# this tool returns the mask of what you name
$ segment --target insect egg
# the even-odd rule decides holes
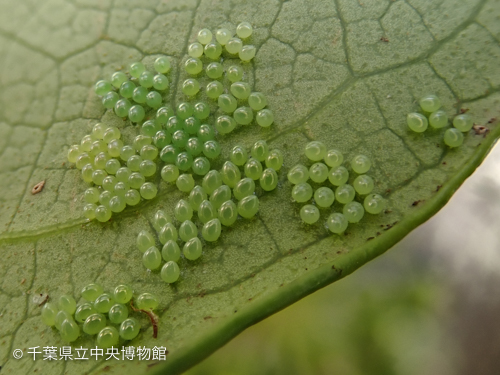
[[[231,38],[233,35],[229,30],[225,28],[221,28],[216,31],[216,39],[218,43],[224,46]]]
[[[162,256],[163,258],[166,262],[171,261],[177,262],[179,260],[180,256],[180,249],[178,245],[175,241],[176,240],[168,240],[164,245],[162,249]]]
[[[186,259],[191,260],[195,260],[199,258],[202,254],[202,245],[200,240],[198,237],[194,237],[185,243],[182,251]]]
[[[247,38],[251,36],[253,31],[253,29],[250,23],[246,22],[241,22],[237,27],[236,31],[237,35],[241,38]]]
[[[432,127],[436,129],[445,127],[448,123],[448,116],[446,112],[441,110],[432,113],[429,117],[429,123]]]
[[[462,132],[467,132],[472,128],[473,124],[473,122],[470,116],[466,114],[461,114],[456,116],[453,120],[453,126],[457,129]]]
[[[202,237],[207,241],[211,242],[215,241],[220,237],[221,233],[221,224],[218,218],[215,218],[205,223],[202,229]]]
[[[234,223],[237,219],[238,215],[237,207],[235,203],[233,201],[229,200],[222,204],[218,211],[218,217],[222,225],[226,226],[230,226],[234,224]]]
[[[173,283],[177,281],[180,275],[180,269],[177,263],[176,262],[171,260],[164,264],[164,265],[161,270],[161,279],[167,283]]]
[[[111,83],[115,88],[119,88],[126,80],[127,82],[127,77],[125,73],[121,72],[114,72],[111,78]]]
[[[125,340],[131,340],[135,338],[138,334],[140,330],[140,323],[134,318],[128,318],[121,323],[120,328],[119,335]]]
[[[254,58],[256,54],[256,50],[255,46],[251,45],[243,45],[241,49],[238,54],[241,61],[248,62]]]
[[[206,87],[206,94],[209,98],[213,99],[217,99],[223,92],[224,88],[221,82],[217,81],[213,81],[209,83],[208,83]]]
[[[364,215],[364,210],[363,205],[362,205],[358,202],[353,201],[346,204],[345,205],[343,209],[343,213],[346,219],[351,223],[356,223],[360,221]]]
[[[309,169],[309,176],[311,180],[317,183],[321,183],[325,181],[328,177],[329,172],[328,168],[325,164],[318,162],[320,163],[314,163]]]
[[[343,184],[345,185],[340,185],[335,191],[335,197],[338,202],[344,204],[351,202],[354,199],[355,195],[355,190],[352,186],[348,184]]]
[[[259,92],[252,92],[248,97],[248,101],[249,105],[253,110],[258,111],[264,108],[267,104],[267,99],[265,95],[263,93]]]
[[[240,38],[233,37],[226,43],[225,47],[228,53],[233,54],[237,54],[242,50],[243,44]]]
[[[199,92],[200,88],[200,84],[198,80],[191,78],[184,80],[182,87],[182,90],[185,95],[189,96],[193,96],[197,94]]]
[[[188,58],[184,64],[185,69],[188,74],[195,75],[200,73],[203,69],[203,64],[200,59],[191,57],[192,58]]]
[[[428,126],[428,122],[427,118],[423,115],[419,113],[411,113],[407,115],[407,122],[408,126],[412,131],[420,133],[424,132],[427,128]]]
[[[271,126],[274,121],[274,116],[272,111],[268,109],[263,109],[259,111],[258,111],[256,115],[256,121],[259,126],[263,127],[267,127]]]
[[[177,203],[174,209],[174,213],[175,217],[179,222],[183,222],[187,220],[191,220],[191,219],[193,215],[193,210],[188,201],[184,200],[185,199],[180,199]]]
[[[239,145],[237,145],[232,148],[230,155],[230,159],[234,164],[239,166],[243,166],[248,159],[248,154],[246,150],[243,146]]]
[[[162,258],[160,253],[158,249],[154,246],[152,246],[144,252],[142,259],[143,264],[145,268],[152,270],[154,270],[160,267]]]
[[[363,155],[357,155],[352,159],[351,164],[352,169],[358,174],[363,174],[367,172],[371,167],[371,162],[369,158],[367,156]]]
[[[157,72],[161,74],[165,74],[169,71],[171,66],[169,58],[165,56],[161,56],[156,59],[154,63],[154,67]]]
[[[234,118],[226,115],[222,115],[217,118],[215,125],[215,127],[220,134],[227,134],[233,131],[236,127],[236,120],[235,122],[236,114]]]
[[[251,92],[251,88],[249,84],[245,82],[235,82],[231,84],[230,90],[233,95],[238,99],[243,100],[245,100],[250,96]]]
[[[348,225],[348,221],[343,214],[339,213],[332,213],[328,218],[326,223],[329,230],[333,233],[337,234],[341,234],[347,229]]]
[[[110,82],[105,80],[99,80],[95,85],[95,93],[100,96],[103,96],[112,90],[112,86]]]
[[[302,203],[307,201],[312,198],[313,192],[312,188],[308,183],[304,182],[295,185],[292,190],[292,198],[297,202]]]
[[[263,190],[268,191],[274,190],[277,186],[278,182],[278,176],[275,170],[271,168],[268,168],[263,171],[261,176],[260,179],[260,185]]]
[[[153,85],[154,74],[153,73],[148,71],[144,71],[139,77],[139,85],[145,88],[151,88]]]
[[[444,136],[444,143],[448,146],[452,148],[457,147],[459,147],[463,142],[464,137],[461,131],[455,128],[450,128],[445,131]]]
[[[141,74],[145,71],[145,67],[143,63],[139,62],[135,62],[131,64],[129,68],[129,72],[132,77],[139,78]]]
[[[332,205],[335,199],[335,195],[334,193],[330,188],[326,187],[319,187],[314,193],[314,199],[317,205],[324,208],[329,207]]]
[[[439,98],[435,95],[426,95],[419,100],[420,107],[421,107],[423,111],[431,113],[437,111],[441,106],[441,102]]]
[[[204,48],[202,44],[197,42],[193,42],[195,43],[190,44],[188,48],[188,55],[194,58],[198,58],[202,56],[204,51]]]
[[[204,46],[204,55],[213,60],[215,60],[219,58],[222,52],[222,46],[217,42],[213,43],[210,43]]]
[[[211,31],[210,30],[205,28],[199,31],[197,36],[198,42],[202,44],[203,45],[205,45],[211,42],[213,36]]]
[[[124,320],[128,318],[128,308],[123,304],[118,303],[113,305],[110,309],[108,313],[109,320],[114,324],[119,324],[123,322]]]
[[[233,65],[228,68],[226,72],[228,79],[232,82],[242,81],[241,80],[243,76],[243,70],[240,66]],[[249,100],[249,105],[250,103],[250,98]],[[256,108],[251,107],[254,109]]]
[[[300,164],[298,164],[291,168],[287,175],[288,180],[293,184],[298,184],[306,182],[309,178],[309,172],[308,168]]]
[[[206,73],[208,77],[212,79],[216,79],[221,77],[223,73],[223,68],[221,64],[217,62],[213,62],[209,64],[208,64],[206,68]]]
[[[243,218],[248,219],[252,218],[258,212],[259,208],[259,200],[256,195],[251,195],[244,198],[239,201],[237,206],[238,208],[238,214],[243,217]]]
[[[320,214],[318,209],[316,206],[308,204],[309,205],[304,205],[300,210],[300,216],[303,221],[308,224],[313,224],[319,220]]]

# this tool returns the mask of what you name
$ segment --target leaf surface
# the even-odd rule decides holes
[[[125,371],[178,373],[197,363],[250,325],[351,272],[382,253],[439,210],[484,158],[500,132],[497,121],[488,121],[500,115],[500,1],[417,0],[356,2],[351,0],[233,1],[86,1],[81,0],[9,1],[0,3],[0,241],[2,260],[0,267],[0,363],[5,374],[46,373],[121,373]],[[240,220],[233,228],[225,228],[218,243],[206,246],[200,260],[181,264],[183,278],[172,287],[162,282],[157,272],[147,273],[134,242],[139,230],[151,228],[151,220],[158,207],[171,211],[182,194],[158,178],[160,194],[156,199],[114,216],[107,224],[87,223],[83,215],[81,194],[86,188],[79,171],[65,160],[69,146],[76,143],[99,121],[118,126],[129,142],[138,130],[104,109],[92,89],[93,83],[139,59],[150,65],[158,54],[169,55],[174,62],[170,75],[171,89],[165,100],[173,105],[185,99],[179,88],[185,76],[182,66],[188,46],[200,28],[234,27],[243,20],[251,22],[255,30],[250,42],[259,48],[253,63],[244,65],[246,80],[267,96],[276,121],[269,130],[250,126],[222,138],[223,159],[227,159],[230,147],[238,142],[248,147],[259,138],[284,151],[285,163],[277,190],[261,195],[260,213],[252,221]],[[159,338],[152,339],[152,328],[146,329],[129,345],[151,347],[163,345],[168,349],[167,361],[43,361],[40,355],[35,362],[26,352],[29,347],[64,346],[56,330],[45,327],[41,321],[39,304],[47,293],[54,299],[66,292],[79,298],[82,286],[97,281],[109,290],[119,283],[128,283],[138,292],[148,291],[160,296]],[[300,205],[292,202],[286,172],[293,164],[306,162],[302,149],[308,140],[319,140],[342,151],[348,160],[360,152],[371,157],[375,191],[386,197],[388,210],[378,216],[368,215],[357,225],[351,225],[344,236],[331,235],[324,226],[326,211],[317,225],[304,225],[299,218]],[[418,109],[417,99],[426,93],[437,93],[450,117],[467,108],[476,123],[490,128],[486,135],[469,132],[462,147],[450,150],[443,145],[441,130],[415,134],[406,129],[406,114]],[[95,347],[94,338],[82,337],[73,346]],[[31,195],[32,187],[41,181],[47,181],[41,194]],[[21,360],[14,359],[11,352],[20,347],[26,354]],[[235,61],[225,58],[224,65]]]

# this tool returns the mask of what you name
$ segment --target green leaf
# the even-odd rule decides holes
[[[436,1],[428,0],[355,2],[350,0],[324,1],[313,0],[234,2],[164,0],[116,1],[4,1],[0,6],[0,223],[1,227],[0,358],[3,373],[96,373],[103,369],[112,373],[156,371],[177,374],[206,357],[247,327],[349,273],[381,254],[439,210],[484,158],[500,133],[497,121],[488,121],[500,115],[500,34],[498,1]],[[161,182],[159,198],[116,216],[107,224],[87,223],[82,214],[81,194],[85,188],[78,171],[66,162],[67,148],[89,132],[93,124],[101,120],[122,128],[125,139],[130,140],[137,130],[103,109],[92,89],[93,83],[141,58],[149,65],[158,54],[170,55],[175,63],[169,78],[173,86],[167,99],[172,105],[183,99],[179,88],[184,76],[180,65],[199,28],[234,27],[243,19],[255,26],[251,42],[259,48],[254,62],[245,65],[245,77],[259,91],[266,93],[276,121],[270,129],[244,128],[222,139],[223,157],[235,142],[250,146],[256,139],[267,139],[271,147],[284,150],[285,160],[278,189],[262,196],[259,216],[226,229],[217,244],[206,246],[202,259],[182,266],[182,279],[172,287],[162,282],[157,272],[146,273],[134,240],[140,230],[149,228],[152,216],[160,206],[170,211],[182,194]],[[66,292],[79,298],[82,286],[97,280],[108,290],[120,283],[129,283],[138,292],[153,292],[160,297],[159,337],[154,339],[150,327],[129,345],[151,347],[163,345],[169,350],[166,361],[43,361],[40,354],[35,362],[26,351],[31,347],[64,346],[56,331],[41,324],[39,303],[48,295],[53,299]],[[303,144],[315,138],[340,149],[348,159],[361,152],[372,158],[376,190],[387,199],[388,210],[377,216],[367,215],[359,225],[351,225],[344,236],[331,235],[323,226],[326,212],[318,225],[302,225],[298,214],[300,206],[292,202],[285,170],[299,162],[304,163]],[[476,123],[490,128],[487,134],[468,133],[461,148],[449,150],[442,143],[442,131],[408,132],[405,122],[406,114],[417,109],[416,100],[425,93],[437,93],[450,117],[466,107]],[[73,347],[95,347],[94,338],[82,337]],[[42,193],[31,195],[32,186],[46,180]],[[22,349],[26,355],[18,361],[12,357],[13,349]]]

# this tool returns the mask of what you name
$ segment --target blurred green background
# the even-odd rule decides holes
[[[323,289],[250,328],[210,357],[187,372],[191,375],[337,374],[341,375],[382,374],[423,375],[500,374],[500,201],[500,147],[496,147],[477,171],[463,185],[448,204],[433,218],[413,232],[391,250],[346,278]]]

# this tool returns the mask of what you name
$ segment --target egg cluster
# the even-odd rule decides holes
[[[110,109],[114,109],[116,115],[123,118],[127,118],[134,123],[140,123],[145,117],[147,108],[144,105],[155,110],[161,106],[163,99],[161,93],[169,89],[169,79],[164,75],[170,71],[170,60],[165,56],[161,56],[156,59],[154,63],[155,73],[148,71],[142,62],[135,62],[130,65],[128,74],[119,71],[114,73],[111,77],[111,81],[101,80],[96,83],[95,88],[95,93],[102,97],[102,103],[105,108]]]
[[[237,65],[231,65],[224,71],[221,54],[223,45],[230,56],[237,54],[242,61],[250,61],[255,55],[255,46],[243,45],[242,39],[249,38],[252,33],[252,26],[244,21],[236,29],[237,38],[225,28],[215,31],[215,42],[211,30],[203,29],[197,35],[198,41],[189,46],[189,58],[183,63],[187,74],[199,77],[203,73],[212,80],[206,87],[206,95],[217,103],[218,112],[210,125],[211,105],[205,102],[191,99],[200,89],[198,79],[189,77],[183,84],[183,91],[190,99],[177,105],[175,109],[163,102],[163,94],[169,89],[169,80],[166,74],[170,71],[171,63],[167,56],[159,56],[154,63],[154,72],[148,71],[142,62],[130,63],[128,74],[121,72],[112,73],[110,81],[101,80],[96,83],[94,90],[102,99],[103,107],[114,110],[116,115],[140,126],[140,132],[130,144],[125,144],[118,128],[101,123],[96,124],[90,134],[83,137],[80,144],[71,146],[68,152],[68,160],[81,170],[83,180],[93,185],[84,192],[84,214],[89,220],[108,221],[114,213],[122,212],[128,206],[138,205],[142,199],[148,200],[157,196],[157,186],[153,181],[160,168],[159,163],[165,164],[161,169],[161,176],[164,181],[174,183],[180,191],[190,193],[196,183],[192,175],[204,177],[212,168],[211,164],[222,152],[217,138],[231,132],[239,125],[249,125],[254,122],[262,127],[268,127],[275,121],[272,111],[266,108],[268,98],[262,93],[252,91],[250,85],[243,81],[243,69]],[[263,180],[272,181],[274,176],[271,172],[265,171]],[[225,88],[220,80],[225,75],[232,84]],[[253,162],[248,165],[250,172],[259,166]],[[230,174],[231,164],[223,168]]]
[[[168,106],[160,107],[163,99],[160,91],[166,91],[169,87],[169,80],[163,73],[170,71],[170,60],[162,55],[155,60],[154,65],[157,74],[148,71],[141,62],[135,62],[130,65],[128,75],[122,72],[113,73],[110,81],[101,80],[96,83],[94,90],[102,99],[103,106],[108,109],[113,109],[117,116],[128,119],[134,123],[141,123],[146,115],[146,110],[143,105],[156,110],[156,118],[144,122],[141,127],[142,134],[136,136],[131,144],[124,144],[119,128],[101,123],[94,125],[91,134],[84,136],[79,145],[72,145],[68,151],[68,161],[75,163],[77,168],[81,170],[83,181],[96,185],[85,191],[84,196],[85,203],[84,214],[89,220],[96,219],[102,222],[108,221],[113,213],[118,213],[124,210],[127,205],[135,207],[142,199],[153,199],[157,193],[157,186],[145,178],[155,176],[157,168],[158,147],[170,142],[167,133],[160,131],[162,127],[173,114],[173,110]]]
[[[428,95],[423,97],[419,100],[419,104],[423,113],[411,113],[407,115],[407,123],[409,128],[414,132],[421,133],[427,130],[429,124],[435,129],[439,129],[448,126],[449,121],[447,113],[441,109],[441,100],[435,95]],[[451,148],[458,147],[463,143],[464,137],[463,133],[467,133],[474,126],[471,117],[467,114],[459,114],[453,118],[453,127],[446,130],[443,137],[444,143]]]
[[[241,22],[236,28],[236,36],[229,30],[225,28],[218,29],[215,33],[215,41],[213,40],[214,34],[211,30],[205,28],[199,31],[197,37],[197,42],[190,44],[188,51],[189,57],[198,58],[204,55],[210,59],[217,60],[221,55],[224,47],[227,52],[231,55],[237,55],[243,61],[247,62],[254,58],[256,51],[255,45],[244,45],[242,39],[247,39],[252,35],[253,29],[250,23],[246,22]]]
[[[374,179],[366,174],[372,166],[369,158],[363,155],[357,155],[352,159],[350,164],[352,169],[358,176],[353,180],[352,185],[348,184],[349,172],[347,168],[343,166],[344,158],[341,152],[335,149],[327,150],[326,146],[320,141],[312,141],[305,146],[305,156],[314,163],[308,168],[301,164],[297,164],[289,170],[287,177],[294,186],[292,190],[292,197],[296,202],[303,203],[307,202],[314,197],[314,204],[305,204],[300,211],[300,216],[303,221],[308,224],[316,223],[320,217],[320,208],[330,208],[335,201],[344,205],[342,213],[334,212],[328,218],[326,224],[330,231],[338,234],[342,233],[347,229],[348,223],[357,223],[363,218],[365,211],[371,214],[377,214],[381,212],[384,206],[383,198],[377,194],[371,194],[374,187]],[[315,190],[308,182],[310,180],[317,185],[323,184],[328,180],[335,188],[335,193],[331,187],[321,186]],[[363,204],[355,201],[356,192],[360,197],[364,196]]]
[[[230,65],[225,72],[221,62],[221,55],[224,46],[229,56],[237,54],[242,61],[248,62],[255,56],[256,48],[251,45],[243,45],[241,38],[245,39],[252,35],[252,27],[248,22],[242,22],[236,29],[236,33],[240,38],[234,37],[228,29],[220,29],[215,32],[215,41],[213,41],[214,34],[208,29],[201,29],[197,36],[198,42],[191,43],[188,49],[189,58],[184,62],[184,70],[193,77],[200,76],[204,69],[204,65],[201,59],[204,56],[210,60],[220,60],[207,63],[205,67],[205,73],[207,77],[214,80],[206,85],[205,92],[208,97],[217,101],[218,107],[224,114],[217,117],[215,127],[220,134],[227,134],[234,130],[237,125],[249,125],[254,121],[262,127],[268,127],[274,122],[274,116],[272,111],[266,108],[267,102],[265,95],[259,92],[252,92],[250,85],[242,80],[243,70],[239,65]],[[182,89],[183,93],[188,96],[195,96],[201,90],[201,83],[195,78],[188,78],[183,82]],[[228,92],[224,94],[224,86],[219,80],[225,73],[231,84]]]
[[[180,277],[179,261],[181,257],[181,244],[183,257],[191,262],[202,256],[203,242],[213,242],[218,240],[222,231],[222,226],[232,226],[240,215],[243,219],[250,219],[259,211],[259,199],[255,194],[256,180],[263,191],[272,191],[278,186],[278,172],[283,164],[283,156],[279,149],[270,150],[264,139],[254,143],[249,153],[242,145],[233,146],[230,156],[230,161],[226,161],[220,170],[210,170],[204,177],[200,185],[196,185],[192,178],[178,189],[190,194],[184,199],[180,199],[175,206],[173,214],[175,221],[163,210],[157,211],[152,221],[159,241],[162,246],[160,251],[154,236],[146,231],[141,231],[137,238],[137,247],[143,254],[143,265],[150,270],[156,270],[161,267],[160,277],[167,283],[175,283]],[[265,161],[266,169],[261,165]],[[233,195],[238,204],[232,200]],[[177,183],[182,176],[178,176]],[[244,178],[240,169],[243,169]]]
[[[125,340],[133,340],[138,334],[141,327],[139,321],[133,317],[129,317],[129,309],[126,304],[132,300],[133,292],[129,285],[118,285],[112,293],[103,293],[103,288],[97,284],[89,284],[82,289],[81,297],[88,302],[77,305],[75,299],[69,295],[63,295],[59,298],[57,303],[49,302],[45,303],[41,312],[42,321],[49,326],[55,326],[59,331],[62,339],[67,342],[73,342],[81,335],[81,331],[88,335],[97,335],[96,341],[98,346],[105,348],[118,345],[120,339]],[[138,309],[145,310],[155,310],[158,305],[158,299],[150,293],[143,293],[134,300]]]

